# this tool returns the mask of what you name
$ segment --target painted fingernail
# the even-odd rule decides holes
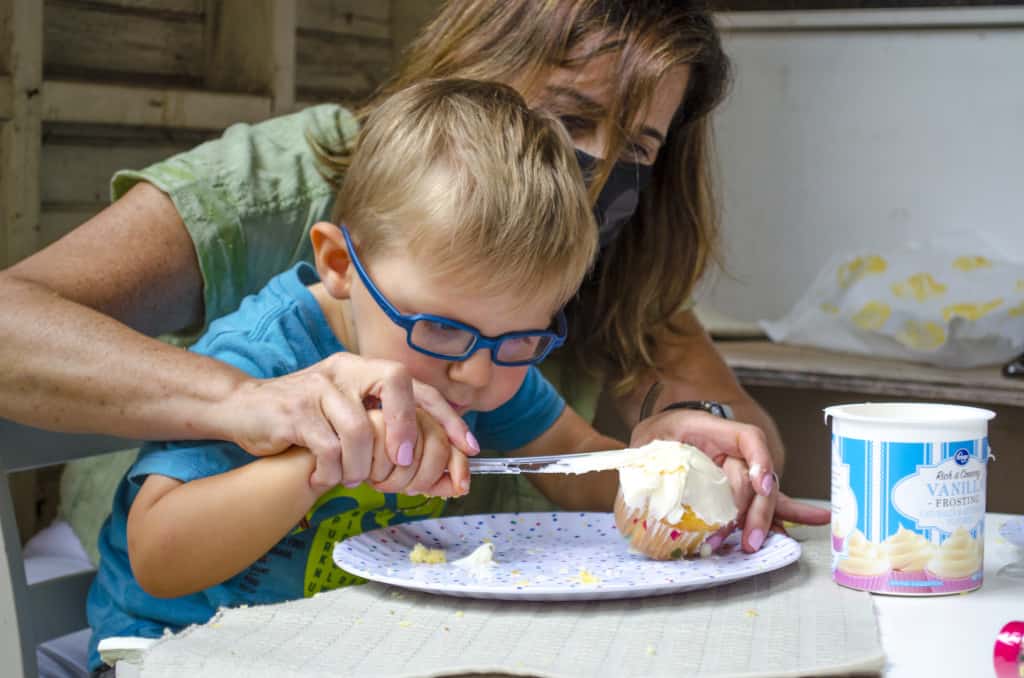
[[[765,536],[764,531],[758,528],[751,531],[748,540],[750,547],[756,551],[760,549],[764,541]]]
[[[723,540],[723,536],[716,534],[709,537],[706,543],[712,551],[716,551],[719,547]]]
[[[398,465],[403,466],[408,466],[412,464],[413,460],[413,447],[411,442],[407,441],[401,444],[398,451],[397,460]]]
[[[344,487],[351,489],[360,486],[362,483],[362,481],[354,481],[356,482],[348,483],[344,483]]]
[[[476,438],[472,432],[467,432],[466,437],[466,441],[468,445],[472,450],[476,452],[480,452],[480,447],[478,442]]]
[[[767,473],[762,479],[761,485],[763,490],[764,495],[768,495],[772,492],[774,485],[774,477],[771,473]]]

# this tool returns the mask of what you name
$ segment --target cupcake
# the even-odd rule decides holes
[[[897,532],[883,542],[892,570],[889,579],[889,590],[898,593],[914,593],[919,594],[932,592],[931,579],[925,571],[925,565],[933,556],[936,549],[924,536],[906,529],[901,525]]]
[[[859,530],[855,530],[846,540],[846,555],[839,559],[833,574],[835,581],[839,584],[853,588],[870,591],[885,591],[890,573],[890,564],[883,546],[867,540]]]
[[[735,518],[737,514],[728,480],[722,470],[697,448],[674,441],[658,440],[639,448],[622,450],[573,460],[565,467],[567,472],[576,473],[615,469],[619,471],[619,486],[614,509],[617,528],[635,550],[654,559],[663,560],[674,559],[699,554],[706,539]]]
[[[982,542],[974,539],[966,529],[960,527],[950,534],[927,563],[925,569],[930,579],[942,582],[932,587],[932,593],[953,593],[979,588],[982,565]]]

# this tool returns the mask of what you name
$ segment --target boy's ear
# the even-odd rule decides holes
[[[328,293],[333,297],[346,300],[350,295],[352,268],[344,236],[336,225],[328,222],[318,222],[312,226],[310,233],[314,254],[315,267]]]

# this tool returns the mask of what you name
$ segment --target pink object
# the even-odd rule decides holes
[[[911,571],[903,571],[893,570],[888,577],[888,582],[887,591],[894,593],[915,594],[925,594],[934,592],[933,578],[923,570]]]
[[[851,588],[872,592],[885,592],[887,588],[890,572],[886,572],[878,575],[865,576],[861,575],[853,575],[836,568],[833,573],[834,581],[838,584]]]
[[[941,585],[933,586],[931,592],[935,594],[943,594],[964,592],[980,588],[982,584],[980,577],[975,577],[949,578],[945,579],[934,574],[926,571],[928,578],[941,581]]]
[[[832,548],[834,553],[842,553],[844,544],[844,538],[833,534],[831,538],[832,538]]]
[[[997,678],[1019,678],[1024,667],[1024,653],[1022,653],[1022,639],[1024,639],[1024,621],[1011,621],[1005,625],[997,636],[993,650],[993,663]]]

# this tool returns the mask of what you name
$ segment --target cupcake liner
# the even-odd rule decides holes
[[[980,587],[982,583],[982,574],[980,570],[972,575],[967,577],[951,578],[945,578],[926,570],[926,573],[929,578],[942,583],[932,587],[932,593],[957,593],[972,590]]]
[[[887,589],[890,573],[888,570],[880,574],[874,575],[854,575],[835,568],[833,571],[833,580],[838,584],[848,587],[861,590],[877,592],[883,592]]]
[[[662,520],[650,519],[646,511],[631,509],[625,505],[620,492],[615,504],[615,520],[618,530],[629,542],[632,548],[653,559],[660,560],[668,560],[677,559],[698,554],[702,545],[718,529],[696,531],[681,529]]]
[[[923,594],[932,593],[934,584],[936,580],[922,569],[909,571],[893,570],[888,576],[888,583],[887,590],[897,593],[914,594]]]

